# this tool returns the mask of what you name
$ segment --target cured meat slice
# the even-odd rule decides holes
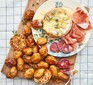
[[[64,40],[60,40],[57,44],[58,48],[60,52],[63,52],[63,47],[65,43],[65,41]]]
[[[84,35],[83,31],[80,30],[74,22],[72,29],[72,32],[71,37],[76,39],[78,43],[81,43],[84,39]]]
[[[89,18],[87,14],[88,13],[85,13],[82,9],[78,7],[74,13],[73,12],[72,18],[75,23],[77,23],[77,26],[78,24],[81,28],[86,29],[88,28],[89,24]]]
[[[87,14],[88,13],[85,13],[82,9],[78,8],[77,8],[75,13],[73,13],[73,17],[72,15],[74,21],[78,23],[79,24],[86,23],[84,22],[89,22],[89,18]]]
[[[77,42],[77,40],[76,39],[71,37],[72,31],[70,31],[64,38],[64,42],[65,40],[66,44],[73,44]]]
[[[57,47],[57,42],[53,42],[50,46],[50,50],[53,52],[59,52],[58,45]]]
[[[68,53],[73,51],[74,49],[72,46],[65,43],[63,46],[63,49],[62,49],[64,53]]]

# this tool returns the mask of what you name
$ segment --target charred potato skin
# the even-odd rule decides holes
[[[21,71],[24,69],[24,62],[22,58],[18,58],[20,59],[17,59],[17,68],[20,72]]]
[[[34,74],[34,69],[32,68],[27,69],[24,73],[24,77],[28,79],[33,78]]]
[[[23,49],[23,53],[26,55],[32,55],[33,51],[32,53],[32,48],[28,47]]]
[[[39,78],[43,76],[45,69],[44,68],[40,68],[36,70],[34,74],[35,79],[36,78]]]
[[[12,67],[6,75],[7,78],[12,78],[16,77],[17,73],[17,71],[16,67]]]
[[[39,68],[48,68],[49,66],[49,64],[43,61],[41,61],[36,65],[38,69]]]
[[[48,50],[47,46],[41,46],[41,49],[40,47],[39,52],[42,57],[46,57],[48,54]]]
[[[37,30],[43,27],[43,21],[41,20],[33,20],[31,23],[32,27]]]
[[[35,46],[35,42],[31,35],[27,37],[26,42],[28,47],[30,47]]]
[[[55,77],[57,78],[58,74],[58,69],[55,65],[51,65],[49,69],[51,71],[52,75],[52,77],[56,78]]]
[[[37,63],[41,61],[42,59],[42,58],[39,53],[34,53],[31,58],[32,62],[33,63]]]
[[[23,58],[24,62],[28,64],[32,62],[31,60],[31,56],[23,55]]]
[[[22,51],[14,51],[14,56],[13,54],[14,59],[18,59],[18,58],[22,57],[23,54]]]
[[[48,64],[52,64],[55,65],[59,62],[58,61],[55,57],[51,56],[47,56],[45,60]]]
[[[24,19],[31,20],[32,20],[35,13],[33,10],[27,9],[29,10],[26,10],[24,15]]]
[[[16,65],[17,63],[15,59],[13,58],[8,58],[5,60],[5,64],[9,67],[17,66]]]
[[[59,71],[58,74],[57,78],[61,80],[65,81],[69,80],[69,75],[68,75],[65,73],[61,71]]]
[[[38,38],[37,43],[37,44],[41,46],[46,44],[48,42],[46,38],[42,37],[40,38]]]

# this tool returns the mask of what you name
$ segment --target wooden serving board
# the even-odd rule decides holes
[[[28,0],[28,3],[26,8],[25,11],[28,9],[30,9],[36,11],[39,7],[39,6],[45,2],[46,1],[48,0],[40,0],[39,4],[34,6],[32,6],[34,2],[35,4],[35,0]],[[66,59],[70,59],[69,60],[71,64],[71,69],[75,68],[74,67],[75,62],[77,54],[72,56],[71,56]],[[10,68],[4,64],[3,68],[2,68],[1,72],[5,74],[10,70]],[[56,82],[52,80],[47,84],[52,85],[65,85],[66,82],[56,83]],[[18,34],[22,34],[23,26],[22,22],[20,22],[18,29]],[[17,77],[22,78],[24,78],[23,73],[24,72],[18,71]],[[11,57],[9,58],[13,57],[13,52],[11,48],[10,50],[7,57],[7,58]],[[87,10],[89,10],[88,7]],[[69,83],[69,85],[70,85],[70,84]]]

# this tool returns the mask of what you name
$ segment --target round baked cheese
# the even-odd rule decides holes
[[[51,11],[47,12],[43,20],[43,28],[48,35],[53,38],[57,38],[62,37],[67,34],[70,30],[72,25],[72,19],[71,18],[73,11],[69,8],[63,7],[65,8],[53,8]]]

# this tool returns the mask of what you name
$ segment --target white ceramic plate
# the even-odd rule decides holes
[[[49,0],[47,1],[39,7],[35,14],[34,18],[33,19],[33,20],[37,19],[42,20],[47,12],[51,10],[52,8],[59,7],[66,7],[70,8],[74,11],[77,7],[79,7],[83,10],[89,15],[87,11],[83,6],[76,2],[72,0]],[[48,53],[51,55],[58,57],[67,57],[75,54],[82,50],[87,43],[89,39],[91,32],[92,31],[88,31],[85,35],[85,38],[81,45],[77,47],[74,51],[67,54],[61,52],[57,53],[55,53],[49,50],[51,49],[49,48],[52,42],[52,41],[56,41],[54,40],[52,40],[49,38],[48,37],[44,32],[44,31],[40,29],[41,30],[38,30],[32,29],[33,33],[33,36],[36,42],[37,42],[37,39],[43,36],[47,38],[48,40],[48,44],[47,45],[48,49]]]

